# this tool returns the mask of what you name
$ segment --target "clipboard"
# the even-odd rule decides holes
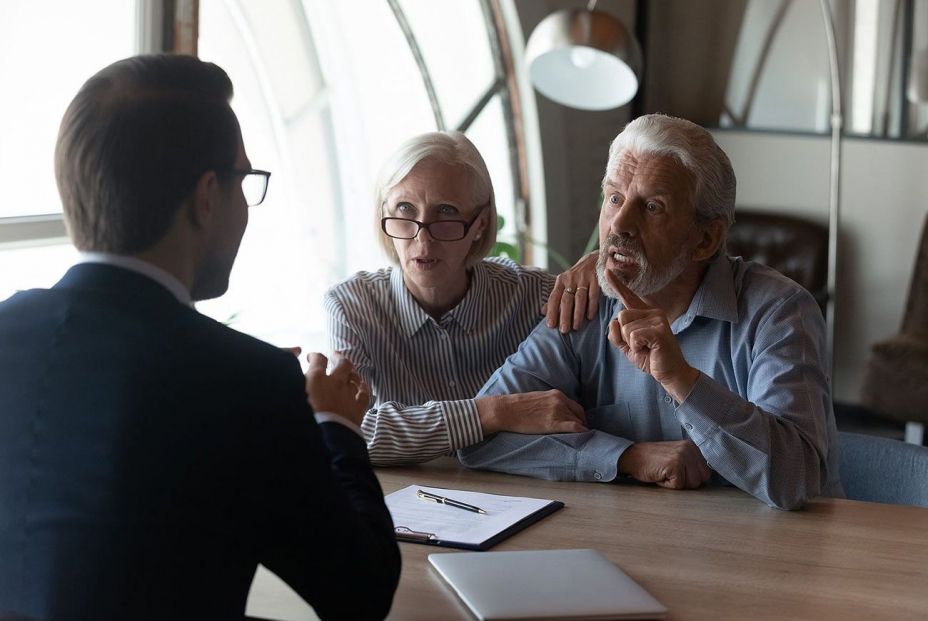
[[[554,500],[500,495],[412,485],[386,496],[385,500],[393,519],[396,538],[400,541],[478,551],[486,550],[563,507],[565,503]],[[480,514],[454,507],[422,501],[417,495],[419,489],[484,509],[487,515]]]

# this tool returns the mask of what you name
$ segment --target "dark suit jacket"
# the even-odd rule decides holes
[[[73,267],[53,289],[25,291],[0,304],[0,609],[39,619],[241,619],[252,576],[259,561],[283,578],[325,618],[377,618],[387,614],[398,579],[400,561],[389,514],[360,436],[336,423],[316,424],[305,398],[304,379],[294,356],[226,327],[181,304],[162,285],[134,272],[107,265],[84,264]]]

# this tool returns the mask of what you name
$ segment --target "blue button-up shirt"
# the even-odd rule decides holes
[[[621,302],[603,297],[597,318],[578,331],[564,335],[541,324],[488,381],[478,396],[558,389],[585,407],[589,432],[546,436],[503,433],[458,454],[467,466],[556,480],[609,481],[616,479],[618,457],[634,442],[692,439],[712,469],[727,481],[777,508],[797,508],[807,499],[820,494],[843,497],[838,475],[838,444],[825,357],[825,325],[820,309],[808,291],[770,268],[723,255],[711,263],[688,308],[671,326],[686,360],[702,374],[685,401],[677,404],[655,379],[639,370],[607,338],[609,323],[622,307]]]

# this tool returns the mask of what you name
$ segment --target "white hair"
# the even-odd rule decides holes
[[[475,146],[463,133],[455,131],[438,131],[421,134],[406,141],[387,158],[380,171],[375,188],[375,221],[381,245],[394,264],[399,261],[391,238],[383,233],[380,226],[383,205],[389,192],[406,177],[419,162],[430,159],[449,165],[462,167],[469,171],[472,185],[475,205],[487,204],[488,224],[480,239],[474,242],[467,257],[468,268],[484,258],[496,243],[497,215],[493,186],[485,161]]]
[[[689,173],[695,183],[693,198],[694,214],[698,223],[721,219],[725,224],[725,233],[734,221],[736,186],[735,174],[728,157],[705,128],[684,119],[658,114],[650,114],[638,118],[628,123],[611,144],[606,171],[606,177],[615,169],[626,152],[639,156],[646,155],[660,155],[675,158]]]

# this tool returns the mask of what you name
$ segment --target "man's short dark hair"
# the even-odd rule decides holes
[[[234,90],[228,76],[219,66],[185,55],[148,55],[128,58],[111,64],[89,79],[70,103],[61,123],[55,154],[56,179],[72,241],[79,250],[131,254],[147,250],[165,236],[180,205],[191,194],[199,177],[212,169],[225,180],[235,163],[239,146],[238,122],[228,103]]]

